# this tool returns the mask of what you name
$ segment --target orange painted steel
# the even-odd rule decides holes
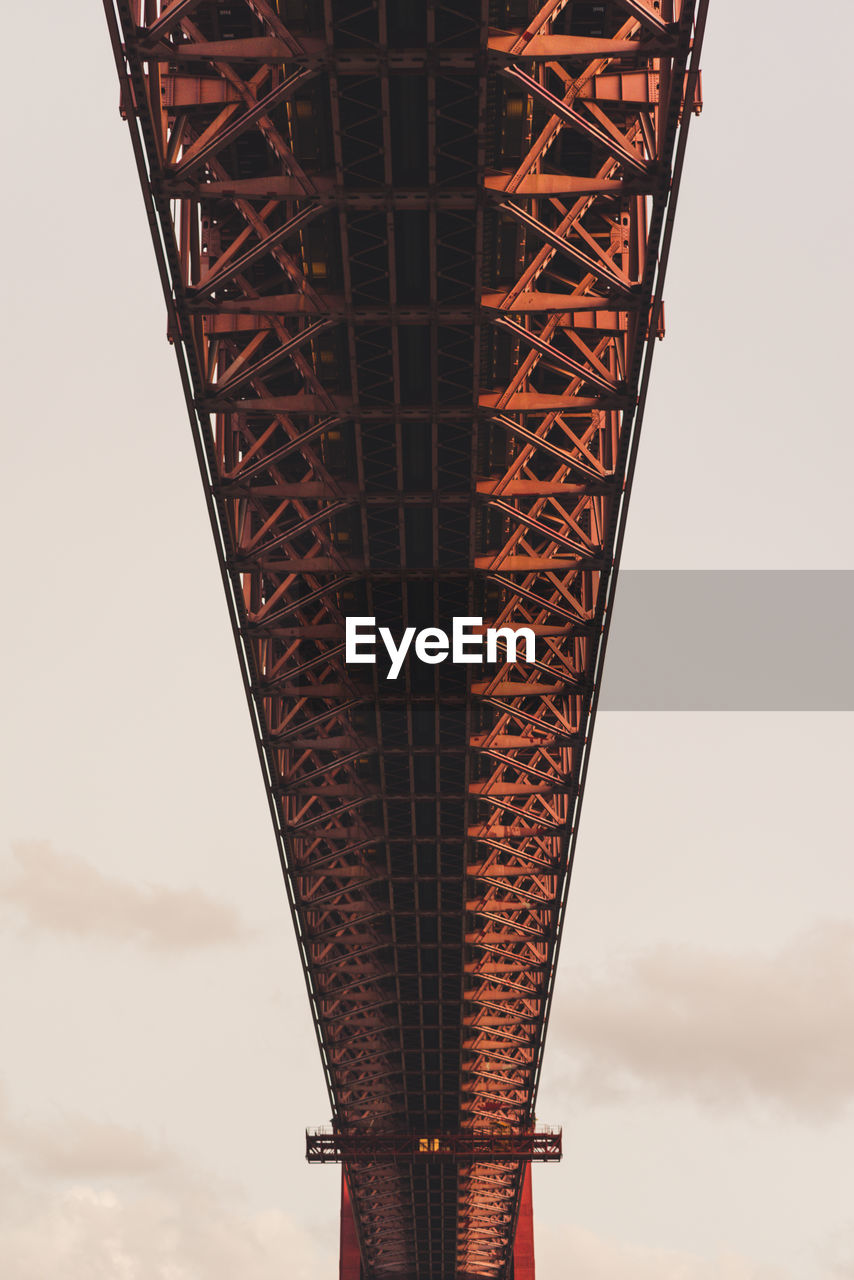
[[[535,1264],[531,1170],[529,1165],[525,1171],[517,1227],[513,1247],[513,1267],[512,1280],[535,1280]]]
[[[361,1260],[358,1233],[346,1176],[342,1170],[340,1222],[339,1269],[339,1280],[361,1280]]]
[[[595,710],[654,338],[663,334],[662,289],[690,114],[699,109],[699,57],[707,0],[171,0],[104,0],[153,241],[326,1077],[346,1177],[341,1231],[352,1216],[364,1280],[502,1280],[512,1267],[517,1220],[530,1229],[530,1137]],[[487,627],[528,626],[537,634],[537,658],[475,667],[408,663],[399,679],[344,661],[345,616],[371,616],[398,635],[405,626],[449,628],[452,616],[479,616]],[[478,1160],[439,1158],[487,1131],[494,1136]],[[341,1275],[354,1276],[353,1236],[344,1233]],[[515,1261],[519,1277],[533,1275],[532,1244]],[[412,1147],[425,1138],[439,1144],[431,1159]],[[409,1154],[382,1154],[404,1134]]]

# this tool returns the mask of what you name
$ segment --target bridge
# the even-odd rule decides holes
[[[561,1131],[537,1126],[534,1112],[611,611],[654,343],[663,333],[662,291],[690,119],[700,108],[699,60],[707,0],[105,0],[106,16],[183,388],[329,1094],[332,1127],[307,1132],[308,1160],[342,1162],[340,1280],[533,1280],[531,1161],[561,1158]],[[423,633],[393,676],[381,647],[370,649],[371,628],[391,638]],[[459,661],[441,643],[456,618],[467,639]],[[368,637],[358,655],[348,647],[348,618]],[[477,639],[489,632],[496,638],[480,657]]]

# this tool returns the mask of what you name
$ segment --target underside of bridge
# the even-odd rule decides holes
[[[560,1155],[560,1134],[534,1127],[534,1107],[601,666],[653,338],[662,331],[661,290],[688,121],[699,105],[698,59],[705,0],[222,0],[104,0],[160,271],[329,1090],[333,1128],[309,1137],[309,1158],[343,1160],[350,1275],[373,1280],[499,1280],[513,1273],[513,1243],[529,1162]],[[394,634],[476,617],[484,627],[531,627],[537,652],[499,650],[495,662],[407,661],[393,680],[387,665],[345,661],[346,617],[368,617]],[[515,1271],[534,1275],[528,1244]]]

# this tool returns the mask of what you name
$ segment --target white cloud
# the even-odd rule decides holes
[[[7,1280],[44,1280],[45,1275],[70,1280],[251,1280],[313,1280],[321,1273],[332,1275],[336,1240],[317,1240],[279,1207],[251,1209],[237,1190],[186,1166],[173,1150],[153,1146],[144,1135],[122,1127],[77,1117],[51,1125],[14,1122],[7,1115],[0,1124],[7,1163],[0,1166],[0,1274]]]
[[[255,1213],[217,1189],[185,1179],[169,1185],[137,1191],[82,1182],[45,1193],[13,1187],[3,1188],[3,1217],[0,1221],[0,1272],[10,1280],[43,1280],[46,1275],[69,1280],[237,1280],[291,1280],[315,1280],[318,1274],[332,1275],[333,1250],[322,1248],[280,1208]]]
[[[723,1253],[712,1259],[680,1251],[628,1245],[605,1239],[581,1228],[571,1226],[561,1230],[553,1229],[538,1230],[536,1264],[539,1275],[576,1277],[580,1280],[792,1280],[791,1274],[732,1253]]]
[[[51,1121],[21,1120],[9,1107],[4,1089],[0,1085],[0,1152],[24,1174],[63,1179],[95,1179],[158,1174],[178,1169],[177,1157],[162,1145],[154,1146],[141,1132],[107,1121],[99,1121],[77,1114],[60,1116]]]
[[[0,902],[22,913],[28,924],[35,929],[80,937],[140,942],[153,949],[176,951],[236,941],[247,935],[238,913],[228,904],[216,900],[198,889],[179,890],[154,886],[140,888],[102,872],[82,859],[57,853],[47,843],[21,842],[12,846],[12,864],[0,882]]]
[[[140,1133],[112,1123],[89,1120],[79,1116],[65,1117],[51,1126],[9,1126],[4,1135],[8,1146],[14,1149],[22,1164],[39,1173],[60,1178],[75,1179],[149,1175],[171,1168],[173,1161],[171,1155],[162,1147],[154,1146]]]
[[[848,1222],[841,1228],[837,1230],[834,1236],[830,1241],[824,1251],[827,1275],[835,1280],[854,1280],[854,1219],[849,1218]]]
[[[839,1111],[854,1095],[854,924],[833,920],[794,940],[774,955],[753,954],[733,955],[683,947],[658,948],[635,958],[620,974],[588,981],[574,979],[560,1001],[553,1024],[554,1039],[550,1047],[568,1055],[572,1091],[602,1100],[638,1083],[712,1104],[762,1098],[802,1115],[826,1116]]]

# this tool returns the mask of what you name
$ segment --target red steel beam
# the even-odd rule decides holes
[[[525,1171],[522,1189],[518,1221],[513,1250],[513,1280],[535,1280],[535,1265],[532,1194],[532,1173],[529,1165]]]
[[[358,1235],[346,1176],[342,1169],[340,1219],[339,1270],[339,1280],[361,1280],[361,1259]]]

